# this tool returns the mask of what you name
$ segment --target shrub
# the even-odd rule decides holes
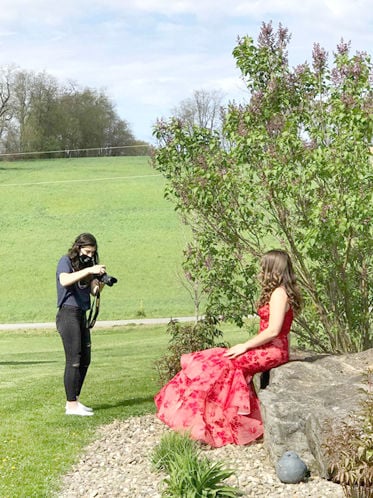
[[[223,333],[217,327],[218,321],[212,317],[208,317],[193,324],[182,324],[174,320],[170,321],[167,328],[167,332],[171,335],[168,348],[168,352],[159,360],[155,364],[161,385],[165,384],[175,375],[180,371],[180,359],[183,354],[202,350],[214,347],[228,347],[228,344],[222,341],[220,342],[216,340],[222,337]]]
[[[165,196],[171,200],[193,233],[193,240],[186,246],[184,269],[192,282],[197,282],[206,295],[208,311],[242,324],[242,316],[249,314],[256,290],[257,258],[265,251],[275,246],[289,250],[304,296],[304,313],[297,318],[295,331],[301,344],[313,350],[336,353],[362,351],[371,347],[373,335],[372,292],[373,284],[372,187],[372,88],[370,78],[373,63],[367,53],[350,54],[350,45],[340,41],[330,63],[327,52],[315,43],[312,55],[312,64],[306,63],[293,68],[289,65],[287,51],[291,34],[280,24],[276,33],[271,24],[263,24],[256,44],[249,35],[239,39],[233,54],[250,96],[247,103],[231,103],[226,111],[223,129],[219,131],[196,126],[192,129],[176,117],[158,123],[153,133],[159,144],[152,164],[166,179]]]
[[[324,447],[331,479],[343,486],[345,496],[353,498],[371,498],[373,495],[373,391],[372,387],[373,383],[373,370],[369,369],[367,375],[367,388],[364,390],[365,396],[360,405],[360,409],[349,417],[348,421],[344,421],[337,427],[333,427],[330,421],[328,424],[326,441]]]

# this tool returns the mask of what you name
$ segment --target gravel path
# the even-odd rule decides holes
[[[104,498],[160,498],[162,480],[165,476],[155,472],[151,466],[150,455],[164,433],[169,429],[152,414],[140,417],[133,417],[124,421],[116,421],[99,429],[96,440],[86,448],[79,461],[63,479],[62,492],[58,493],[58,498]],[[238,487],[243,493],[243,497],[270,498],[344,498],[341,486],[313,476],[306,482],[291,485],[281,483],[276,476],[275,471],[270,463],[262,443],[247,446],[229,445],[218,449],[204,448],[204,453],[213,461],[223,461],[226,467],[234,469],[237,474],[229,479],[229,484]]]

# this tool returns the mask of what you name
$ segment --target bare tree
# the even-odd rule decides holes
[[[224,93],[219,90],[195,90],[192,97],[185,99],[176,107],[172,111],[172,115],[182,120],[191,131],[194,126],[211,130],[220,130],[221,124],[221,119],[222,103],[225,96]]]
[[[0,139],[6,129],[7,124],[12,118],[11,92],[13,73],[13,67],[7,67],[3,68],[0,68]]]

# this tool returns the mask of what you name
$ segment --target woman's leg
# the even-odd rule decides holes
[[[80,375],[79,378],[79,382],[76,394],[77,398],[80,395],[81,389],[85,379],[91,360],[91,338],[90,329],[87,327],[86,318],[84,314],[81,319],[80,327],[81,333],[81,353],[79,371]]]
[[[80,368],[82,348],[81,326],[82,312],[78,309],[66,307],[62,307],[58,312],[56,322],[57,328],[62,340],[65,353],[65,360],[64,383],[67,401],[70,402],[76,402],[78,393],[79,393],[82,385]]]

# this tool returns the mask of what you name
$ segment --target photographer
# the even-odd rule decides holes
[[[82,233],[76,239],[66,255],[62,256],[58,263],[56,273],[57,295],[57,304],[58,310],[56,318],[57,330],[61,336],[65,353],[65,360],[64,383],[67,401],[66,406],[66,415],[90,416],[94,415],[92,409],[85,406],[79,401],[79,396],[91,359],[91,340],[90,329],[87,323],[86,313],[90,308],[90,295],[98,295],[105,284],[106,266],[99,263],[98,249],[95,237],[89,233]]]

